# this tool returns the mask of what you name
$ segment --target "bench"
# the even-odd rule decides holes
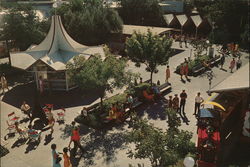
[[[195,67],[194,67],[193,71],[193,75],[196,76],[203,72],[206,68],[204,66],[200,65],[199,65]]]
[[[169,83],[165,83],[163,84],[158,86],[159,89],[161,93],[167,91],[167,90],[171,89],[171,85]]]
[[[141,105],[143,102],[139,101],[137,96],[135,99],[134,97],[134,101],[132,105],[132,109],[134,109]],[[130,110],[131,109],[127,108],[125,109],[125,113],[129,112]]]

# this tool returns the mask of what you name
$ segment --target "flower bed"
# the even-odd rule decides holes
[[[210,57],[206,55],[201,55],[203,56],[200,56],[196,58],[195,59],[188,62],[188,75],[191,76],[196,76],[206,71],[206,67],[203,64],[203,62],[207,62],[211,65],[209,66],[212,67],[218,63],[220,59],[220,56],[218,56],[211,58]],[[176,71],[175,72],[179,74],[180,74],[180,69],[181,65],[180,65],[176,67]]]
[[[90,112],[88,112],[88,116],[87,117],[83,117],[82,115],[77,116],[75,119],[76,122],[80,123],[92,128],[97,129],[104,128],[107,124],[105,121],[106,118],[109,114],[110,109],[111,111],[112,104],[114,104],[118,102],[120,104],[124,104],[126,101],[126,96],[127,94],[131,94],[134,98],[138,98],[140,101],[144,101],[142,91],[150,87],[150,84],[146,83],[142,83],[132,88],[127,89],[124,93],[113,96],[103,101],[103,111],[101,111],[100,107],[100,103],[93,105],[94,107],[93,109],[91,105],[89,108],[92,108]]]

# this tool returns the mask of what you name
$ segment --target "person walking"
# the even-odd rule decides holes
[[[79,129],[78,127],[74,127],[74,128],[71,135],[71,140],[68,147],[70,148],[70,145],[73,140],[74,146],[73,150],[73,155],[75,155],[79,147],[83,155],[84,150],[82,146],[81,145],[80,140]]]
[[[219,69],[223,69],[223,66],[225,62],[225,54],[223,52],[220,59],[220,64],[221,68]]]
[[[236,64],[235,58],[234,57],[230,63],[230,66],[229,67],[231,71],[229,72],[233,73],[233,69],[235,68],[235,64]]]
[[[60,161],[62,160],[61,156],[60,158],[59,155],[56,150],[56,144],[52,144],[51,146],[52,152],[52,157],[53,167],[61,167]]]
[[[168,108],[172,108],[173,107],[173,103],[172,96],[169,96],[168,103]]]
[[[188,74],[189,70],[188,67],[189,69],[188,64],[188,62],[185,58],[184,67],[184,74],[187,81],[189,81]]]
[[[202,102],[203,104],[204,100],[200,95],[200,92],[198,92],[196,97],[195,98],[195,107],[194,114],[192,115],[199,116],[200,112],[200,106]]]
[[[241,67],[242,63],[241,59],[240,58],[239,56],[238,59],[236,63],[236,70],[237,70]]]
[[[3,91],[3,95],[5,93],[5,89],[7,89],[9,91],[7,80],[5,77],[5,76],[4,72],[1,77],[1,86],[3,90],[2,93]]]
[[[68,154],[68,149],[66,146],[63,150],[64,166],[65,167],[72,167],[72,165],[70,161],[70,158]]]
[[[183,82],[183,78],[182,78],[185,72],[183,71],[185,71],[183,62],[180,66],[180,71],[181,79]]]
[[[172,103],[173,101],[173,108],[176,112],[177,113],[179,109],[179,99],[178,94],[175,94],[175,98],[174,96]]]
[[[184,117],[186,115],[185,112],[185,107],[187,96],[186,92],[185,91],[184,89],[180,95],[180,100],[181,98],[180,103],[180,115],[181,113]]]
[[[166,81],[165,79],[166,83],[170,84],[169,83],[170,73],[169,65],[167,65],[166,74]]]

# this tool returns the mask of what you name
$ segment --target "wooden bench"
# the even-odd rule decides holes
[[[205,69],[205,67],[201,65],[197,66],[196,66],[193,71],[193,75],[196,76],[203,72]]]
[[[169,83],[165,83],[163,84],[158,86],[159,89],[161,93],[171,89],[171,85]]]
[[[132,109],[134,109],[141,105],[143,102],[139,101],[137,97],[133,99],[135,100],[134,101],[132,105]],[[131,109],[127,108],[125,109],[125,113],[129,112],[130,110]]]

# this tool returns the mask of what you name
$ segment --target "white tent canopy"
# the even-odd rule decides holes
[[[174,20],[174,15],[172,14],[165,14],[167,15],[163,15],[164,20],[165,20],[168,25],[172,23],[171,22]]]
[[[191,18],[194,23],[196,27],[199,27],[203,20],[202,19],[200,16],[201,15],[193,15],[195,16],[191,16]]]
[[[49,32],[46,37],[39,45],[28,48],[25,52],[13,53],[10,54],[12,66],[22,69],[26,70],[27,69],[39,60],[43,62],[55,70],[66,70],[66,63],[70,61],[76,56],[83,55],[87,58],[94,54],[99,54],[102,56],[104,56],[103,48],[99,46],[89,47],[78,43],[71,38],[63,27],[62,22],[60,16],[54,15],[56,16],[52,16],[52,20]]]
[[[212,92],[221,92],[225,91],[238,90],[249,89],[249,63],[248,63],[242,67],[237,71],[233,74],[217,85],[212,88],[211,91]]]
[[[182,27],[183,26],[184,26],[188,19],[186,15],[184,14],[182,15],[176,15],[176,16],[178,20]]]

